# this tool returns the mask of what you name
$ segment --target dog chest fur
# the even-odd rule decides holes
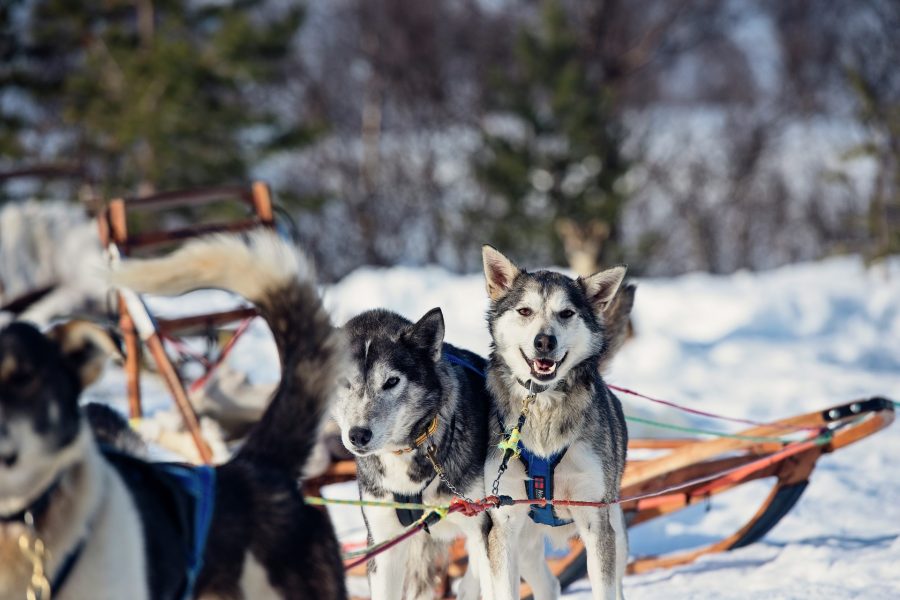
[[[89,598],[104,599],[133,598],[137,600],[149,599],[144,551],[144,538],[139,514],[125,485],[100,454],[86,425],[82,424],[78,437],[65,454],[78,453],[77,457],[60,484],[53,501],[39,523],[42,537],[49,551],[47,568],[52,580],[64,562],[83,540],[87,540],[64,588],[53,596],[65,600]],[[10,590],[19,593],[26,588],[26,580],[8,580],[0,577],[0,597],[6,598]],[[14,569],[10,573],[31,575],[29,569]]]

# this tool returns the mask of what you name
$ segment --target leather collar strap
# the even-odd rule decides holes
[[[536,383],[531,379],[524,381],[516,377],[517,383],[524,388],[530,393],[536,394],[541,393],[548,390],[549,386],[544,385]]]
[[[438,415],[436,414],[425,431],[415,439],[413,446],[398,450],[392,452],[396,455],[400,455],[412,452],[425,443],[426,440],[436,432],[439,421]]]
[[[550,386],[536,383],[531,379],[524,381],[518,378],[515,378],[516,382],[531,394],[537,394],[542,393],[550,389]],[[553,388],[556,391],[565,392],[567,388],[567,384],[565,379],[560,379]]]

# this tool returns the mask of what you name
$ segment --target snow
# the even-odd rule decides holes
[[[779,418],[877,394],[900,399],[900,259],[868,269],[858,258],[844,257],[757,273],[740,272],[730,276],[692,274],[670,279],[640,279],[634,314],[636,336],[620,352],[607,379],[614,384],[709,411],[758,420]],[[900,428],[895,426],[820,460],[807,490],[790,514],[760,542],[736,551],[704,557],[691,565],[625,578],[627,598],[900,598],[900,494]],[[367,308],[388,307],[414,320],[436,305],[444,309],[448,342],[486,354],[490,345],[485,323],[486,296],[480,274],[457,276],[438,268],[360,269],[322,293],[337,323]],[[633,554],[665,552],[715,541],[737,529],[755,512],[769,488],[758,481],[714,498],[709,506],[698,506],[629,530]],[[257,381],[275,380],[274,351],[264,327],[255,324],[247,338],[237,346],[231,362],[248,370]],[[621,395],[627,413],[671,422],[734,431],[726,425]],[[124,406],[122,372],[113,369],[87,396]],[[355,508],[331,512],[343,537],[360,540],[363,536]],[[149,378],[146,390],[150,412],[170,407],[161,385]],[[224,300],[203,292],[169,304],[168,309]],[[586,579],[567,590],[566,598],[590,598]],[[666,435],[662,432],[632,428],[632,435]],[[351,497],[354,490],[345,488],[332,493]]]

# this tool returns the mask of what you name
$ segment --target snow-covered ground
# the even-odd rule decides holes
[[[855,258],[836,258],[819,263],[795,265],[760,274],[740,273],[726,277],[696,275],[640,281],[634,317],[637,337],[622,349],[607,380],[613,383],[710,411],[756,419],[774,419],[876,394],[900,399],[900,261],[868,270]],[[894,427],[819,461],[808,490],[788,516],[760,542],[733,552],[710,556],[684,567],[626,578],[625,587],[628,598],[900,598],[900,427]],[[489,341],[484,322],[486,303],[481,275],[455,276],[437,268],[362,269],[323,292],[338,323],[369,307],[389,307],[413,320],[434,306],[442,307],[447,325],[447,341],[485,354]],[[633,554],[664,552],[709,542],[730,534],[757,509],[768,488],[752,483],[714,499],[709,508],[699,506],[630,531]],[[263,327],[255,326],[232,358],[233,365],[250,371],[256,382],[276,379],[274,351]],[[627,413],[677,423],[724,429],[723,425],[621,395]],[[123,405],[122,373],[112,370],[88,396]],[[150,379],[146,386],[150,411],[170,406],[158,383]],[[340,513],[338,528],[346,534],[360,536],[359,523]],[[582,580],[567,591],[568,598],[590,598],[588,582]],[[205,302],[228,302],[222,296],[205,293],[195,296]],[[667,432],[633,429],[632,435],[662,435]]]

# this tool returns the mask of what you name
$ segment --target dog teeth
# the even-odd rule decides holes
[[[540,359],[536,359],[532,361],[532,366],[535,372],[542,374],[549,374],[554,372],[556,368],[557,364],[555,361],[552,361]]]

